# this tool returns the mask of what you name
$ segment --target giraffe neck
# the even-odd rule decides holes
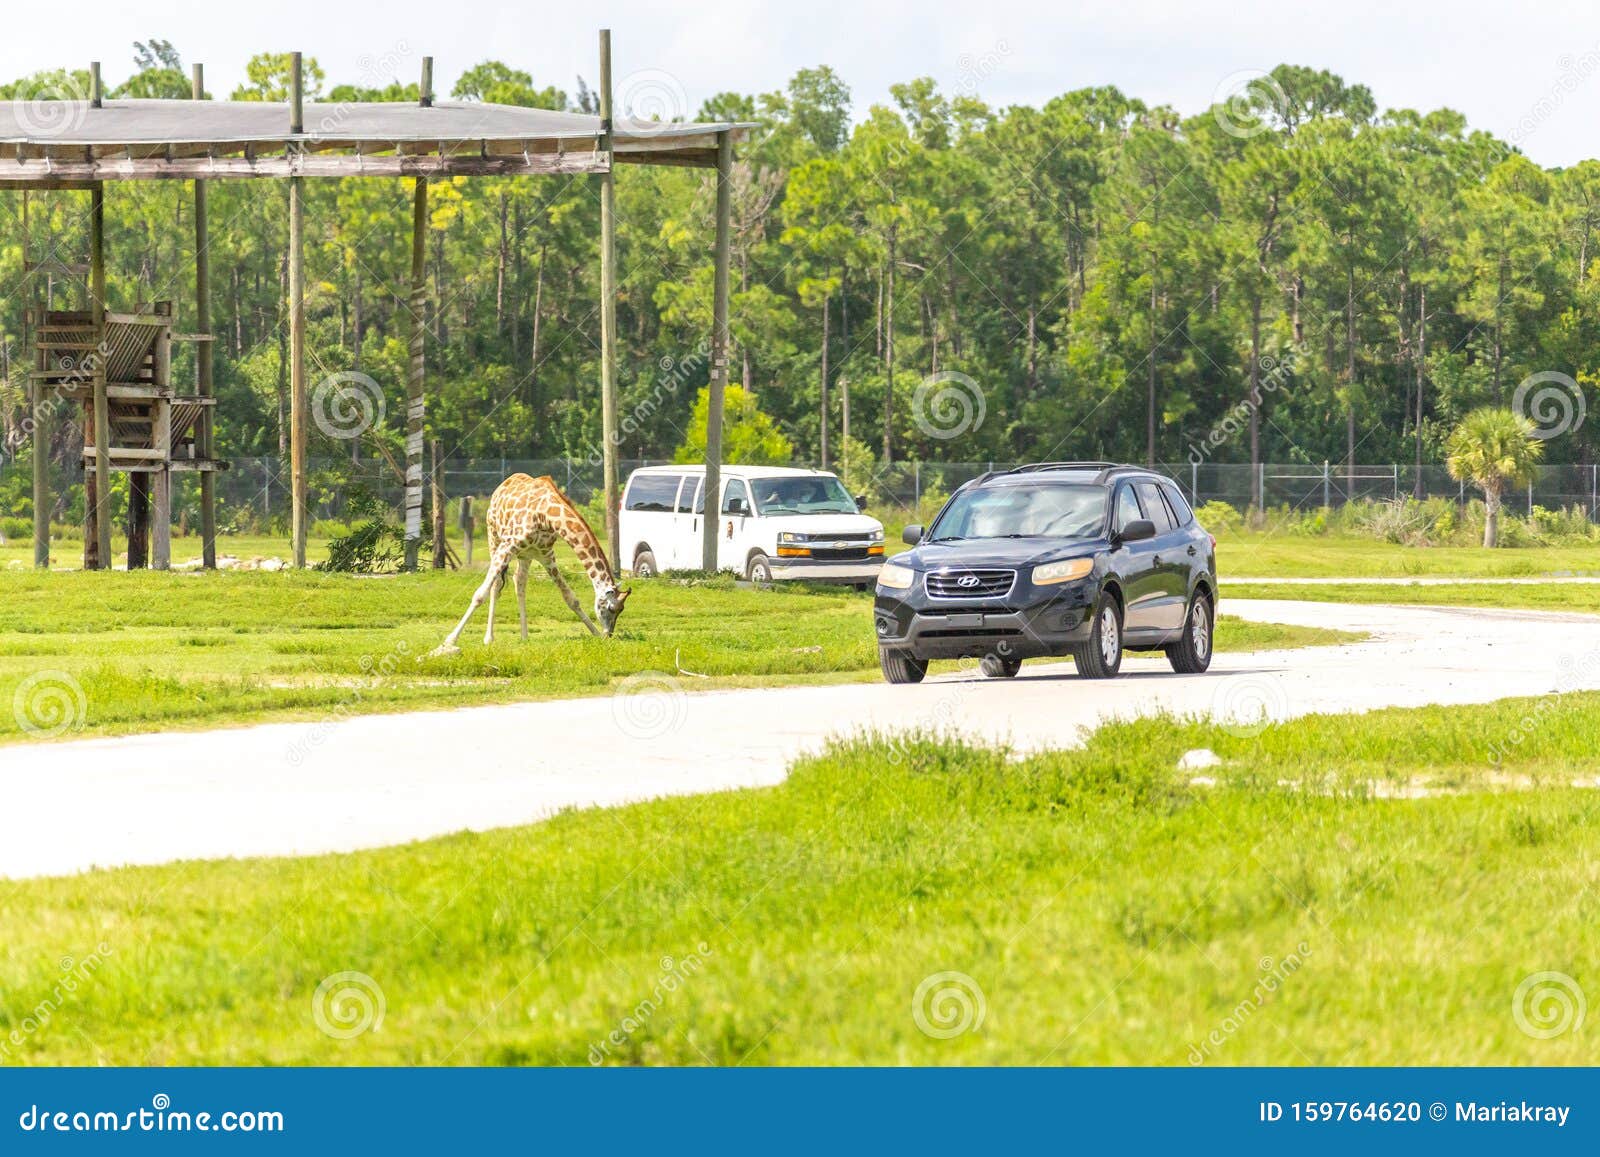
[[[568,504],[569,517],[555,520],[555,530],[574,550],[595,590],[599,592],[615,589],[616,583],[603,546],[577,510]]]

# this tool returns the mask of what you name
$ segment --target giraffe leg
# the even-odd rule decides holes
[[[492,622],[492,602],[495,589],[509,562],[511,551],[507,548],[503,550],[497,549],[491,559],[485,579],[475,592],[468,608],[462,618],[440,646],[432,654],[437,656],[457,653],[459,649],[456,644],[458,637],[485,598],[491,599],[491,626]]]
[[[502,565],[499,571],[499,580],[490,589],[488,593],[487,619],[484,640],[485,645],[493,644],[497,598],[500,588],[504,583],[505,571],[509,564],[509,557]]]
[[[520,636],[523,641],[528,640],[528,626],[526,596],[528,579],[530,568],[530,560],[524,556],[517,559],[517,568],[515,574],[515,586],[519,612]]]
[[[540,560],[566,604],[578,617],[591,634],[597,636],[601,633],[583,609],[578,599],[565,582],[557,567],[553,550],[540,556]]]

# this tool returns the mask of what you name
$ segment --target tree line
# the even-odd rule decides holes
[[[1060,457],[1165,461],[1440,461],[1450,429],[1477,405],[1512,405],[1528,375],[1543,374],[1578,412],[1596,381],[1600,161],[1547,170],[1454,111],[1380,110],[1369,89],[1318,69],[1284,65],[1247,83],[1224,103],[1192,117],[1104,86],[1070,91],[1039,106],[989,107],[973,92],[945,93],[927,77],[892,87],[892,101],[857,113],[847,83],[827,66],[798,71],[779,92],[718,95],[688,116],[759,124],[739,147],[732,184],[732,381],[802,461],[855,463]],[[453,457],[599,455],[598,183],[592,176],[437,181],[429,191],[428,432]],[[623,457],[668,458],[684,444],[709,362],[714,187],[704,170],[623,166],[618,178],[620,448]],[[382,421],[355,440],[312,429],[312,454],[331,459],[398,447],[403,425],[410,184],[381,178],[307,182],[309,380],[358,370],[383,391]],[[231,457],[284,453],[287,438],[287,194],[284,182],[217,181],[209,203],[220,454]],[[175,299],[182,323],[193,309],[193,236],[188,188],[162,181],[110,185],[106,230],[111,304]],[[8,456],[27,456],[21,314],[30,299],[73,307],[82,291],[65,272],[22,273],[21,193],[7,193],[0,277],[15,289],[0,302],[1,433]],[[593,112],[596,97],[580,78],[571,93],[492,60],[467,70],[453,98]],[[29,203],[29,254],[70,264],[87,259],[87,193],[34,192]],[[136,45],[136,72],[110,96],[188,97],[189,77],[170,43]],[[305,70],[310,98],[323,101],[416,100],[418,86],[381,75],[333,85],[313,59]],[[257,55],[231,99],[284,100],[287,56]],[[11,100],[86,91],[87,74],[57,70],[0,87]],[[1547,461],[1593,462],[1593,428],[1571,418],[1546,448]],[[73,462],[82,434],[64,424],[50,452]]]

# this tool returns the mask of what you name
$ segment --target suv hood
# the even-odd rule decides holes
[[[1014,539],[972,539],[937,543],[923,542],[905,554],[894,556],[894,561],[907,562],[921,569],[936,569],[942,567],[982,567],[987,566],[1016,568],[1078,557],[1090,556],[1109,547],[1104,539],[1060,540],[1033,538]]]
[[[869,533],[883,530],[880,520],[861,514],[841,514],[784,515],[760,516],[761,526],[774,530],[825,536],[830,534],[851,533]]]

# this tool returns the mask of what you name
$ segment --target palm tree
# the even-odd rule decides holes
[[[1534,427],[1530,421],[1508,409],[1485,407],[1470,412],[1452,432],[1447,443],[1447,466],[1453,478],[1470,483],[1483,491],[1486,509],[1484,547],[1494,548],[1498,541],[1498,521],[1502,496],[1507,487],[1531,482],[1543,451],[1543,443],[1532,436]]]

